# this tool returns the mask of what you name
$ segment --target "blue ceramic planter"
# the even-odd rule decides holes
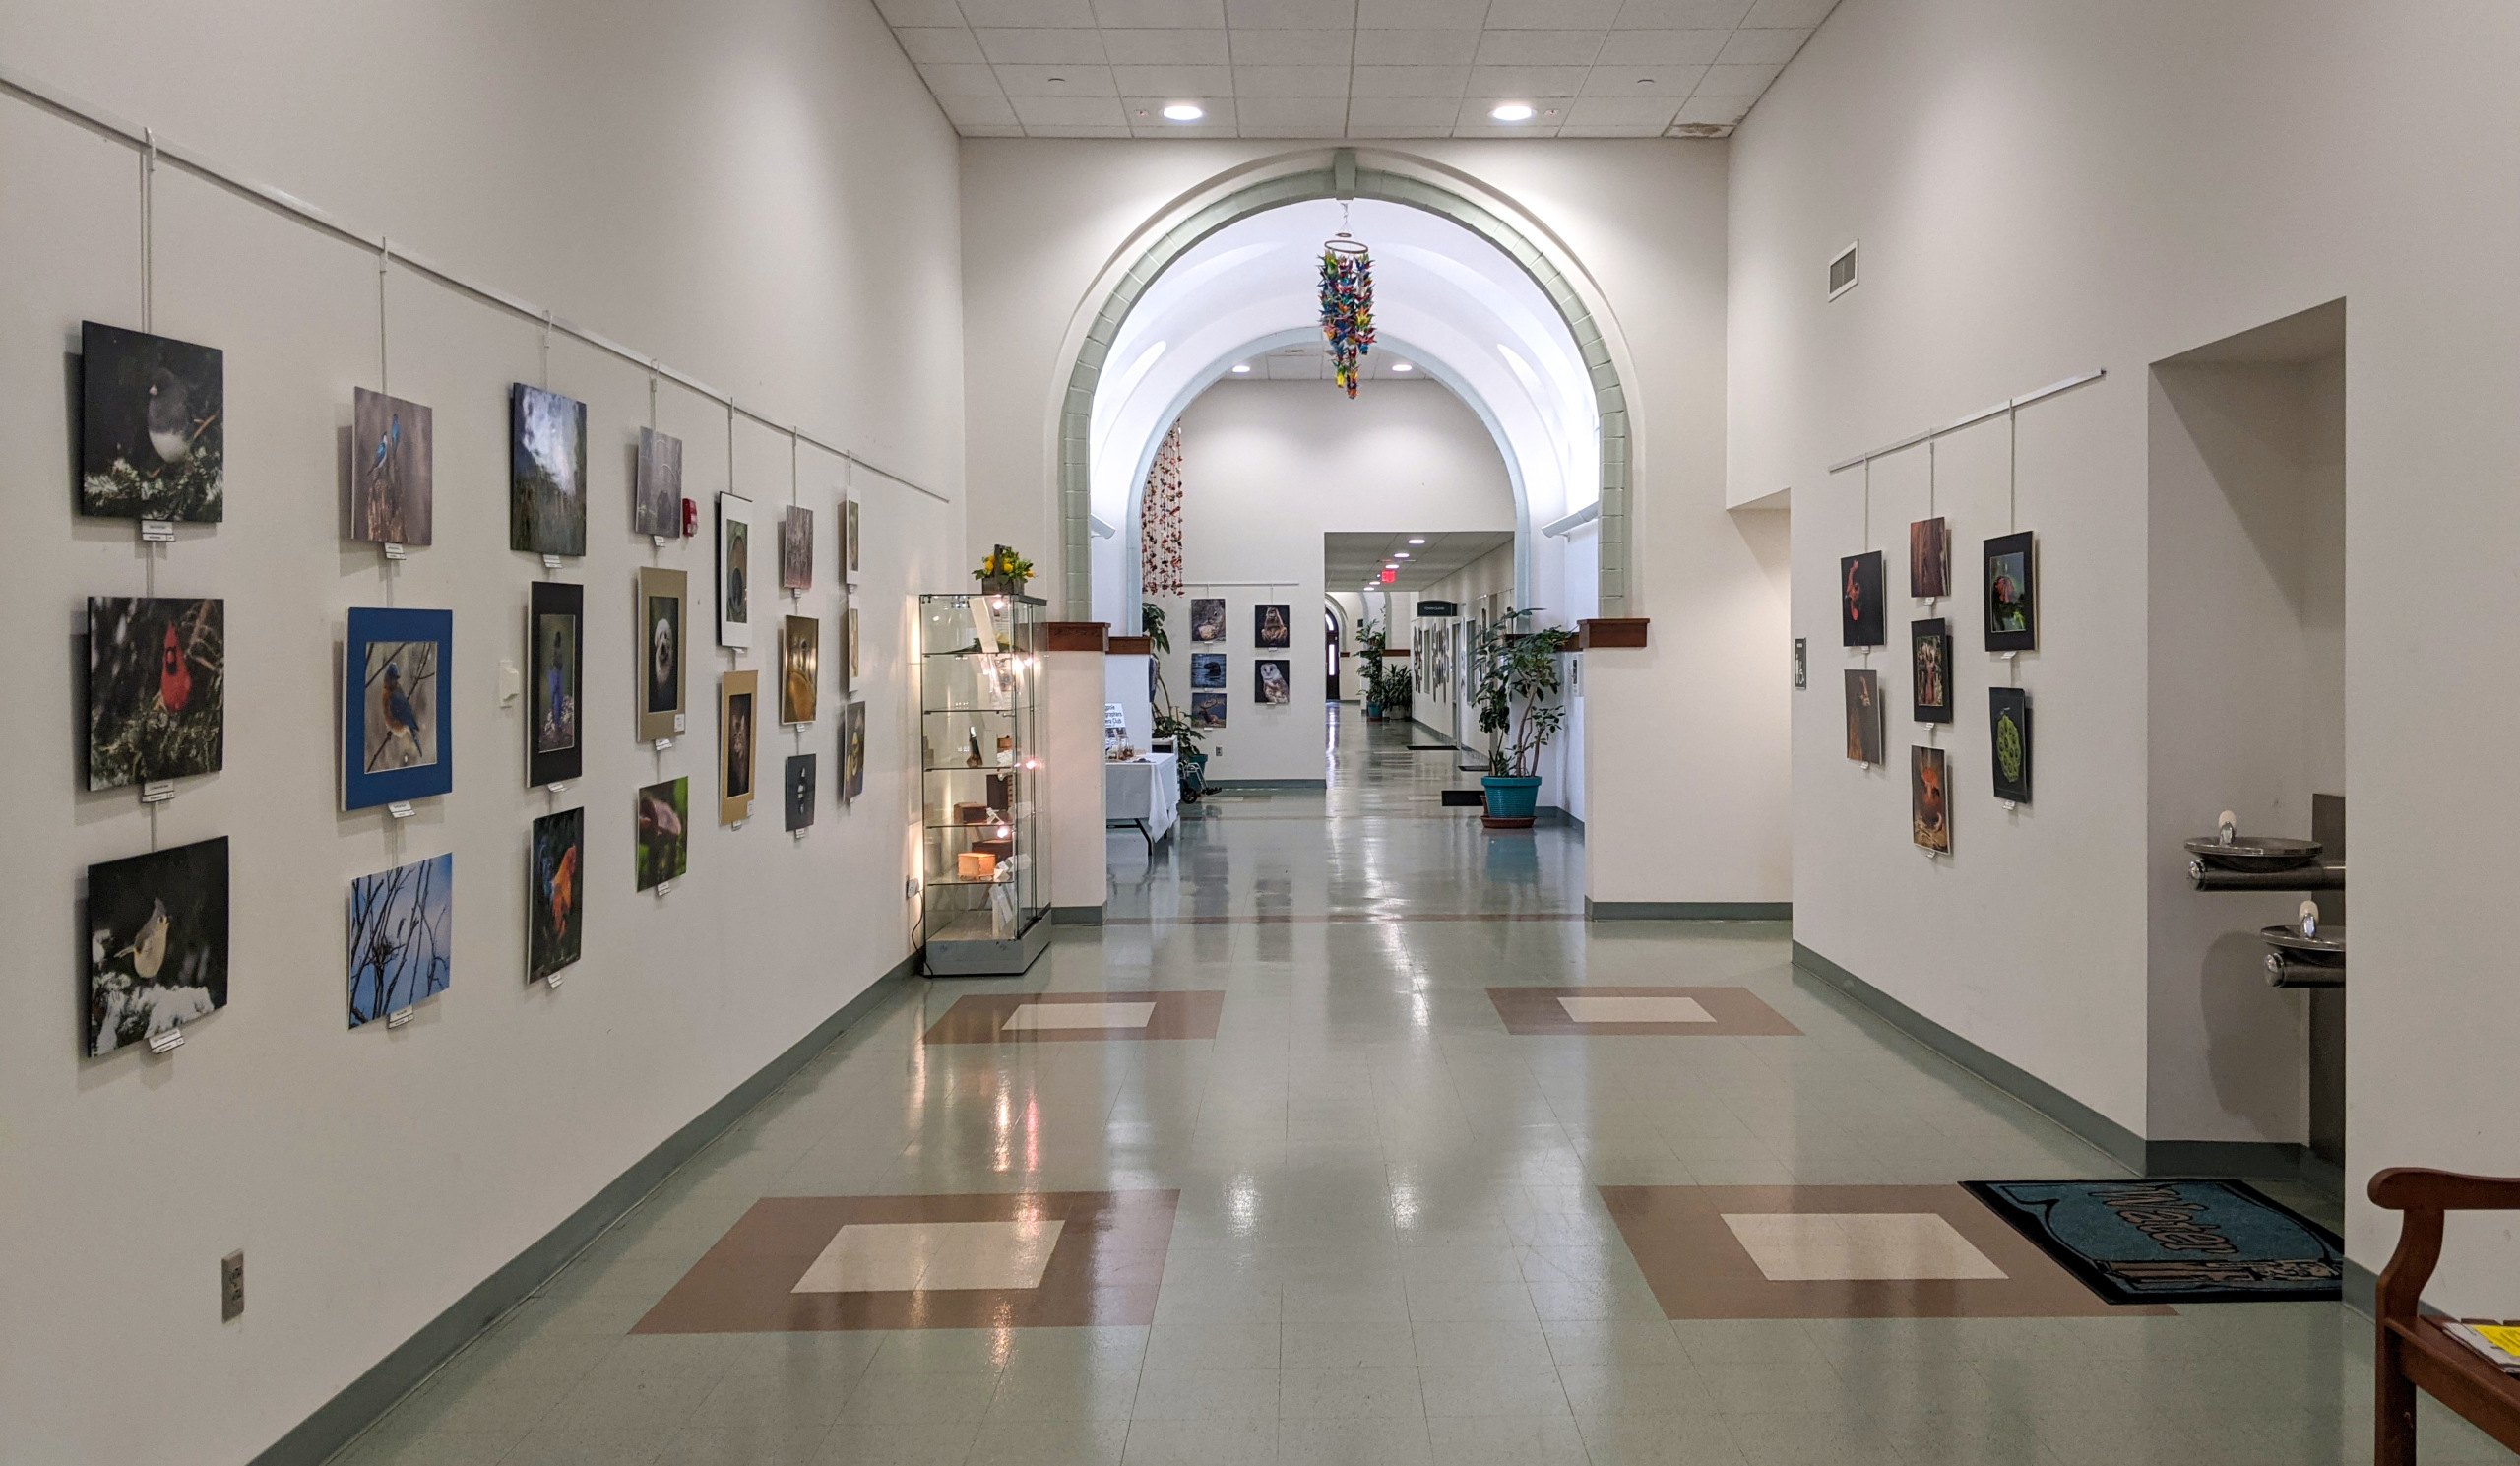
[[[1534,777],[1483,776],[1481,781],[1485,792],[1486,812],[1490,818],[1528,820],[1535,817],[1537,800],[1542,779]]]

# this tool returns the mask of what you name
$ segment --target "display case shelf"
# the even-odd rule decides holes
[[[1046,945],[1050,924],[1039,861],[1032,858],[1038,842],[1039,682],[1045,632],[1045,602],[1030,597],[954,593],[919,597],[922,822],[921,932],[925,971],[932,976],[1009,975],[1024,972]],[[976,739],[983,762],[969,763],[967,751]],[[961,817],[974,808],[985,812],[979,821]],[[993,865],[985,878],[966,871]]]

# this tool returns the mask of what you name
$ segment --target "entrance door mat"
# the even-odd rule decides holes
[[[2146,1179],[2075,1181],[1968,1181],[1965,1187],[2105,1300],[2113,1303],[2199,1303],[2260,1300],[2314,1301],[2339,1299],[2343,1276],[2342,1243],[2334,1234],[2237,1180],[2211,1179]]]

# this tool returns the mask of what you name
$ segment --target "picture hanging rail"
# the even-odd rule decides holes
[[[2102,368],[2056,382],[1948,422],[1831,465],[1828,472],[1833,475],[1985,421],[2070,390],[2105,378],[2107,371]]]
[[[462,276],[379,235],[353,227],[320,207],[227,167],[198,152],[40,81],[14,67],[0,65],[0,94],[9,95],[134,148],[158,164],[169,164],[384,260],[402,264],[409,272],[548,329],[677,385],[758,424],[793,438],[944,504],[954,501],[947,495],[864,458],[798,425],[783,422],[736,403],[730,395],[658,359],[494,287]]]

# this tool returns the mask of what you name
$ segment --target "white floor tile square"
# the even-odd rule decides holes
[[[1770,1281],[2001,1279],[2008,1276],[1937,1213],[1810,1213],[1724,1214],[1723,1219]]]
[[[1030,1003],[1015,1010],[1002,1025],[1004,1031],[1028,1031],[1093,1029],[1143,1029],[1149,1025],[1157,1005],[1151,1001],[1108,1003]]]
[[[842,1228],[789,1291],[796,1294],[911,1291],[1033,1289],[1039,1287],[1065,1223],[1055,1219],[1042,1221],[927,1222],[849,1225]]]
[[[1718,1020],[1701,1004],[1688,996],[1569,996],[1556,999],[1571,1021],[1582,1023],[1712,1023]]]

